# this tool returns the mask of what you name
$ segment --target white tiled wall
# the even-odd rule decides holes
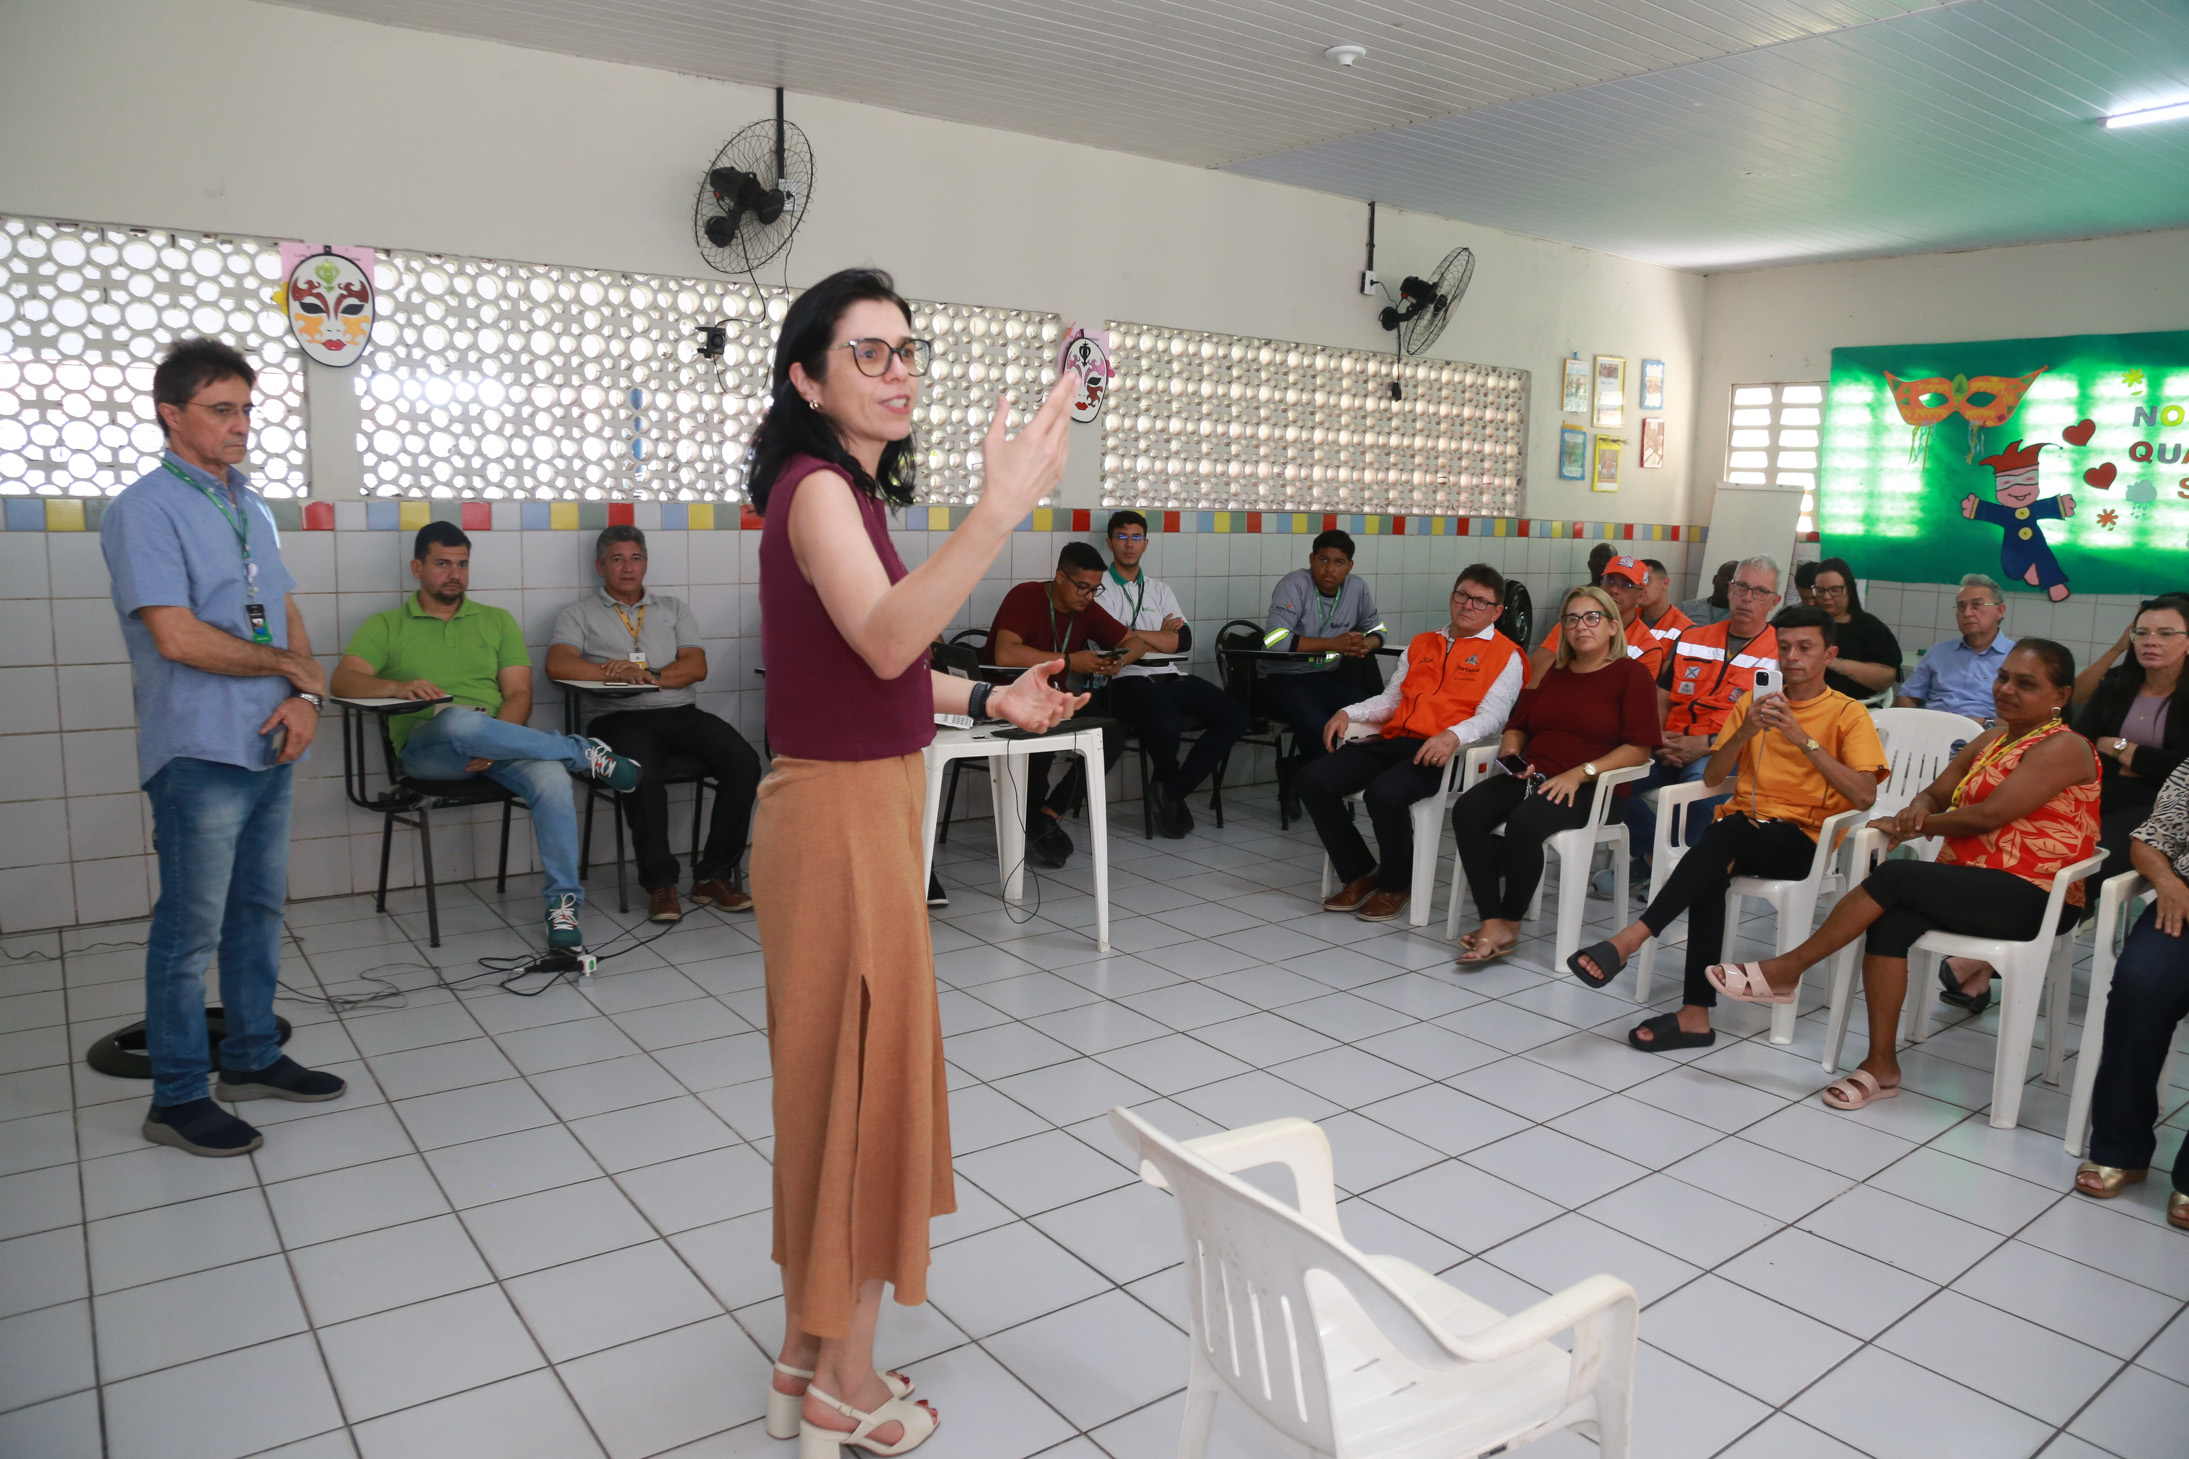
[[[147,804],[137,784],[131,678],[95,532],[0,532],[0,931],[141,917],[157,892]],[[760,745],[763,727],[757,604],[757,532],[649,532],[651,587],[687,598],[707,631],[710,671],[700,701]],[[1592,542],[1527,538],[1360,536],[1356,571],[1370,580],[1396,641],[1445,622],[1448,584],[1465,563],[1484,560],[1528,583],[1538,603],[1580,574]],[[1197,630],[1196,671],[1213,676],[1211,645],[1227,618],[1261,619],[1275,577],[1305,563],[1311,536],[1158,533],[1146,560],[1150,571],[1172,583]],[[404,531],[289,531],[282,541],[313,647],[328,666],[367,615],[398,604],[409,583]],[[346,803],[337,726],[331,717],[299,777],[291,865],[291,895],[299,899],[371,889],[377,879],[381,820]],[[590,531],[473,532],[473,594],[517,614],[539,667],[556,612],[592,580]],[[1068,533],[1019,532],[952,625],[985,627],[1012,583],[1049,576]],[[447,881],[493,872],[499,813],[453,812],[437,817],[436,870]],[[391,885],[417,881],[416,833],[398,829]],[[561,693],[539,673],[533,724],[561,729]],[[527,819],[519,812],[512,840],[512,871],[535,867]],[[920,563],[940,534],[906,531],[896,535],[907,564]],[[985,814],[985,786],[966,776],[958,813]],[[1267,778],[1268,767],[1249,755],[1233,763],[1230,784]],[[1682,573],[1685,543],[1638,543]],[[1138,795],[1129,761],[1113,780],[1113,794]],[[609,894],[611,869],[595,867],[593,895]],[[594,833],[600,855],[609,855],[613,831],[603,822]]]

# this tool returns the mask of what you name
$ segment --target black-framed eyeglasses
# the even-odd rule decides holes
[[[1769,599],[1779,596],[1776,590],[1735,581],[1728,585],[1729,596]]]
[[[184,404],[207,410],[224,422],[235,420],[239,418],[247,420],[252,417],[255,407],[250,404],[237,405],[230,402],[207,403],[193,400]]]
[[[1560,621],[1568,629],[1580,627],[1595,627],[1605,622],[1607,615],[1600,610],[1590,610],[1582,613],[1565,615]]]
[[[1496,599],[1464,593],[1455,592],[1453,596],[1459,599],[1462,603],[1479,611],[1488,611],[1497,609],[1501,606]]]
[[[886,374],[893,356],[903,363],[906,373],[912,376],[924,376],[932,362],[934,346],[931,340],[909,339],[894,346],[879,338],[861,338],[840,343],[830,348],[849,350],[859,371],[870,377],[880,377]]]

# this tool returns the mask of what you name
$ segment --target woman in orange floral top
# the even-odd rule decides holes
[[[1993,690],[1999,725],[1966,745],[1938,778],[1895,817],[1873,821],[1893,846],[1925,837],[1945,838],[1937,862],[1886,860],[1839,903],[1813,936],[1784,956],[1707,970],[1712,985],[1736,1001],[1791,1002],[1803,971],[1866,933],[1864,980],[1869,1029],[1895,1031],[1906,991],[1907,949],[1930,930],[2021,941],[2037,935],[2056,871],[2096,854],[2100,773],[2090,744],[2061,721],[2076,675],[2072,651],[2051,640],[2025,637],[2001,663]],[[1872,1038],[1868,1054],[1854,1074],[1829,1085],[1821,1097],[1832,1108],[1848,1110],[1897,1094],[1900,1076],[1892,1037]],[[2083,887],[2070,886],[2058,925],[2069,928],[2082,916]]]

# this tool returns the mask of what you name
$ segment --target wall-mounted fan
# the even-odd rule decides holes
[[[715,156],[701,182],[694,210],[695,240],[706,263],[720,272],[749,275],[788,245],[811,199],[814,166],[811,148],[801,130],[783,119],[783,90],[777,89],[775,119],[753,124],[734,135]]]
[[[1382,308],[1379,318],[1384,330],[1397,333],[1400,354],[1413,356],[1426,352],[1442,332],[1468,288],[1475,265],[1471,250],[1462,246],[1451,251],[1427,278],[1408,274],[1401,283],[1399,303]]]

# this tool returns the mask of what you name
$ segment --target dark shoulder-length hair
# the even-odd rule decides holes
[[[764,515],[771,490],[784,467],[796,456],[809,455],[843,468],[858,489],[896,505],[910,504],[914,496],[916,453],[911,437],[885,444],[876,472],[871,476],[844,446],[830,420],[806,402],[790,378],[790,366],[797,362],[812,379],[824,379],[833,362],[831,352],[843,314],[855,303],[868,300],[892,303],[911,321],[910,305],[896,292],[891,275],[878,269],[846,269],[826,277],[798,296],[783,320],[773,366],[770,404],[754,434],[746,467],[752,508]]]
[[[1816,574],[1831,571],[1841,575],[1847,590],[1847,602],[1851,616],[1859,616],[1864,612],[1860,599],[1855,573],[1851,566],[1844,558],[1836,556],[1822,559],[1815,564]],[[1812,588],[1814,579],[1812,574]]]

